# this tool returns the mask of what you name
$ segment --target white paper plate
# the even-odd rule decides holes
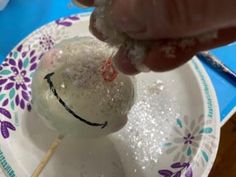
[[[211,82],[201,65],[195,57],[193,60],[180,68],[166,73],[155,73],[141,74],[137,76],[137,101],[130,114],[128,124],[120,131],[108,137],[88,141],[70,138],[65,138],[55,155],[41,175],[43,177],[169,177],[200,177],[207,176],[215,159],[218,146],[220,130],[219,115],[217,100]],[[0,163],[4,173],[9,176],[29,177],[42,158],[50,144],[57,134],[48,129],[31,109],[30,97],[31,93],[30,85],[32,76],[42,55],[60,41],[71,37],[90,35],[88,31],[88,15],[75,15],[55,21],[35,31],[18,45],[8,56],[0,68],[0,133],[1,144]]]

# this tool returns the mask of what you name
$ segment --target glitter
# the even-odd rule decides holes
[[[179,111],[177,102],[175,96],[171,94],[170,89],[175,85],[174,81],[165,82],[161,80],[156,80],[150,83],[150,81],[147,82],[137,79],[137,99],[135,104],[128,115],[129,119],[127,126],[112,136],[116,136],[119,140],[118,142],[123,142],[128,146],[121,146],[117,144],[118,151],[121,152],[120,156],[124,165],[127,165],[127,170],[131,173],[138,169],[138,173],[140,170],[147,176],[154,176],[153,171],[155,167],[161,161],[160,157],[163,152],[162,148],[164,143],[169,136],[172,130],[173,124],[175,123],[175,119],[179,116]],[[121,154],[127,152],[129,153],[128,157]],[[129,176],[136,176],[134,174]],[[114,141],[115,144],[118,143]],[[133,165],[129,165],[133,163]]]
[[[176,54],[176,47],[174,45],[170,44],[169,44],[166,46],[161,48],[160,51],[164,53],[165,55],[165,57],[170,58],[175,58],[176,57],[175,52]]]
[[[139,148],[140,148],[142,144],[141,140],[140,142],[137,143],[139,144],[137,144]]]
[[[65,84],[63,82],[61,85],[61,88],[65,88]]]

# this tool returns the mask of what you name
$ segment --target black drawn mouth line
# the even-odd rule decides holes
[[[95,123],[88,121],[85,119],[84,119],[78,115],[71,109],[68,106],[60,97],[57,92],[55,88],[51,79],[51,78],[54,74],[54,72],[47,74],[44,78],[47,82],[50,88],[50,89],[61,105],[65,108],[67,112],[71,114],[71,115],[77,119],[78,119],[82,122],[88,125],[97,127],[101,127],[101,129],[105,128],[108,124],[108,122],[106,121],[103,123]]]

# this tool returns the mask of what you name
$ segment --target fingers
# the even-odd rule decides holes
[[[137,1],[130,0],[126,1],[122,0],[113,0],[111,6],[111,18],[115,26],[118,31],[127,33],[127,34],[131,33],[132,34],[140,33],[146,30],[146,26],[144,22],[139,19],[139,15],[136,13],[140,11],[136,8]]]
[[[100,40],[103,41],[107,40],[106,39],[106,37],[102,34],[103,33],[99,31],[96,27],[96,19],[94,11],[91,15],[90,20],[89,29],[92,34]]]
[[[159,41],[153,44],[148,50],[147,56],[144,58],[143,63],[145,65],[153,71],[158,71],[158,72],[170,70],[180,66],[186,62],[194,56],[198,51],[206,50],[217,47],[227,44],[236,40],[236,28],[229,28],[227,29],[223,29],[218,32],[218,37],[215,39],[207,41],[203,41],[193,40],[194,45],[190,46],[184,46],[180,44],[174,39],[166,40],[160,44]],[[148,38],[146,34],[148,30],[146,25],[142,25],[144,20],[140,20],[136,17],[135,10],[136,5],[131,3],[135,1],[113,0],[111,5],[112,13],[111,12],[112,19],[116,26],[119,31],[124,32],[131,37],[141,39],[143,35],[146,39]],[[128,52],[123,46],[119,51],[115,57],[114,61],[117,68],[122,72],[126,74],[135,74],[139,73],[135,68],[132,63],[128,55],[129,51]],[[105,41],[106,37],[96,28],[96,19],[94,13],[92,13],[90,21],[90,30],[99,40]],[[76,2],[88,6],[94,5],[94,0],[73,0]],[[174,41],[174,45],[170,45],[171,41]],[[151,28],[154,29],[155,23],[153,27],[151,24]],[[165,31],[168,35],[171,34],[167,31]],[[138,6],[142,7],[141,5]]]
[[[192,58],[197,52],[225,45],[234,41],[236,41],[236,28],[230,28],[226,29],[223,29],[218,31],[218,37],[212,40],[200,41],[196,40],[190,41],[194,44],[191,46],[185,46],[181,43],[177,43],[173,45],[168,45],[171,43],[168,41],[166,41],[160,44],[158,43],[154,43],[149,50],[149,51],[146,58],[144,59],[143,64],[145,65],[153,71],[161,72],[170,70],[176,68],[180,66]],[[126,53],[122,55],[118,55],[116,58],[116,63],[115,61],[117,68],[121,70],[120,71],[125,73],[127,74],[132,73],[130,74],[135,74],[134,66],[132,64],[128,56],[128,52],[126,52]],[[129,60],[125,62],[123,60]],[[126,66],[129,65],[131,66]]]
[[[96,25],[96,20],[94,12],[91,15],[89,27],[90,32],[100,40],[104,41],[105,39],[105,38],[99,30],[97,30]],[[82,7],[94,6],[95,4],[95,0],[73,0],[73,1],[77,6]]]
[[[145,32],[146,31],[146,27],[140,23],[140,24],[137,22],[135,22],[135,18],[131,19],[130,18],[130,17],[131,16],[126,13],[125,15],[125,11],[124,9],[118,13],[123,15],[118,17],[117,18],[117,22],[113,21],[116,26],[116,30],[127,33],[128,36],[129,34],[133,35]],[[99,39],[103,41],[107,38],[97,29],[95,24],[96,22],[96,16],[94,15],[95,13],[93,12],[91,16],[90,23],[90,29],[91,33]],[[114,12],[112,8],[112,12],[111,14],[115,16],[115,10]],[[119,2],[119,0],[118,0],[114,1],[111,1],[115,3]],[[117,9],[122,9],[123,6],[118,6],[119,8]],[[129,19],[128,21],[126,21],[125,17],[126,19],[127,16]],[[125,4],[126,2],[124,1],[120,1],[123,2]],[[124,29],[126,30],[121,30]],[[128,8],[127,11],[128,12]],[[116,15],[118,16],[118,14]],[[119,28],[120,26],[120,30]]]
[[[94,4],[94,0],[73,0],[73,1],[76,5],[81,6],[81,5],[84,6],[93,6]]]
[[[177,46],[168,46],[164,44],[162,46],[158,45],[154,45],[150,50],[146,58],[145,58],[143,63],[150,69],[153,71],[160,72],[161,72],[173,69],[183,64],[189,60],[190,59],[191,59],[194,54],[194,52],[192,51],[186,51],[181,48]]]
[[[229,28],[218,30],[217,38],[216,38],[211,41],[205,42],[204,45],[202,45],[199,43],[196,47],[197,52],[204,50],[205,50],[218,47],[231,43],[235,41],[236,41],[236,27],[231,27]]]
[[[139,18],[137,16],[136,11],[134,8],[134,13],[131,13],[132,1],[117,0],[113,0],[110,9],[110,13],[112,21],[115,26],[116,30],[127,33],[128,36],[136,35],[141,34],[146,32],[146,25],[144,25],[143,21],[139,22],[138,23]],[[90,22],[90,29],[91,33],[97,37],[99,39],[104,41],[102,34],[96,27],[95,22],[96,24],[96,18],[93,12]],[[73,0],[74,2],[89,6],[94,5],[96,8],[96,5],[95,0]]]
[[[121,47],[115,57],[113,61],[114,64],[118,70],[125,74],[132,75],[138,74],[139,72],[134,66],[131,61],[129,57],[128,56],[128,52],[129,52],[125,47]]]
[[[236,21],[236,10],[235,12],[236,0],[229,0],[222,4],[219,2],[223,0],[200,0],[196,1],[188,0],[122,0],[113,0],[111,6],[111,18],[113,22],[116,29],[127,34],[132,38],[140,40],[150,39],[154,39],[158,40],[162,39],[179,38],[201,34],[213,29],[220,29],[235,25]]]

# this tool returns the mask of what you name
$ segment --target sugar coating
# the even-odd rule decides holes
[[[39,114],[46,123],[60,134],[77,136],[83,138],[93,138],[106,135],[119,130],[127,123],[127,115],[134,102],[134,85],[132,79],[129,77],[120,73],[117,74],[113,81],[106,81],[101,73],[100,69],[106,59],[112,54],[113,50],[105,45],[105,44],[89,37],[83,37],[64,41],[43,56],[41,63],[34,76],[32,85],[33,107],[35,111]],[[107,126],[104,127],[100,126],[91,126],[77,119],[64,108],[50,88],[45,76],[51,73],[55,73],[51,76],[51,80],[60,98],[66,103],[68,107],[81,117],[91,122],[101,124],[107,122]]]

